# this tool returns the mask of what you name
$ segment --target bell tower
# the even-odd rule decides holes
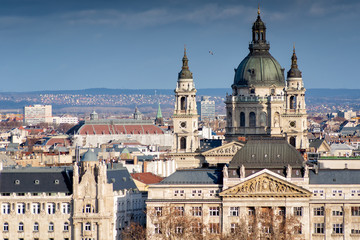
[[[285,90],[285,110],[283,116],[283,128],[287,138],[288,142],[292,145],[297,149],[305,150],[309,147],[307,135],[307,115],[305,101],[305,92],[306,90],[303,83],[301,71],[298,68],[297,61],[297,57],[295,51],[295,45],[293,51],[291,67],[287,74],[287,78]]]
[[[174,139],[173,152],[179,153],[182,152],[195,152],[199,148],[198,129],[198,117],[196,103],[196,91],[195,86],[192,74],[189,69],[188,63],[188,59],[186,53],[186,48],[184,48],[184,56],[182,60],[182,70],[179,72],[177,84],[175,91],[175,107],[173,116],[174,134]]]

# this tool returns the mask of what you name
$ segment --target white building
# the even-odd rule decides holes
[[[41,123],[52,123],[53,120],[52,115],[52,106],[50,105],[30,105],[24,107],[24,123],[30,125],[35,125]]]

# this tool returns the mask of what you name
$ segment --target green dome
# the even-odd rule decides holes
[[[273,85],[278,86],[285,86],[285,82],[284,77],[283,70],[278,62],[266,51],[262,52],[255,52],[251,53],[241,62],[236,70],[235,69],[234,85],[241,86],[252,86],[250,85],[259,86],[269,86]]]
[[[89,149],[83,156],[81,160],[83,162],[89,162],[94,161],[98,162],[98,161],[96,153],[92,150],[94,149]]]

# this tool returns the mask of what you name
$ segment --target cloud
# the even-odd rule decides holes
[[[129,12],[117,10],[84,10],[63,14],[61,18],[70,24],[89,24],[100,25],[104,24],[117,25],[121,25],[129,27],[143,27],[163,25],[174,23],[191,23],[202,24],[214,21],[231,19],[235,17],[246,18],[250,15],[254,16],[256,9],[239,5],[231,6],[220,6],[216,4],[209,4],[189,10],[185,9],[167,8],[163,7],[150,9],[137,12]]]

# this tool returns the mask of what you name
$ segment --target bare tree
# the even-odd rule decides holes
[[[121,233],[121,239],[124,240],[145,240],[146,238],[146,230],[144,227],[137,223],[133,222],[131,222],[129,226],[124,229]]]

